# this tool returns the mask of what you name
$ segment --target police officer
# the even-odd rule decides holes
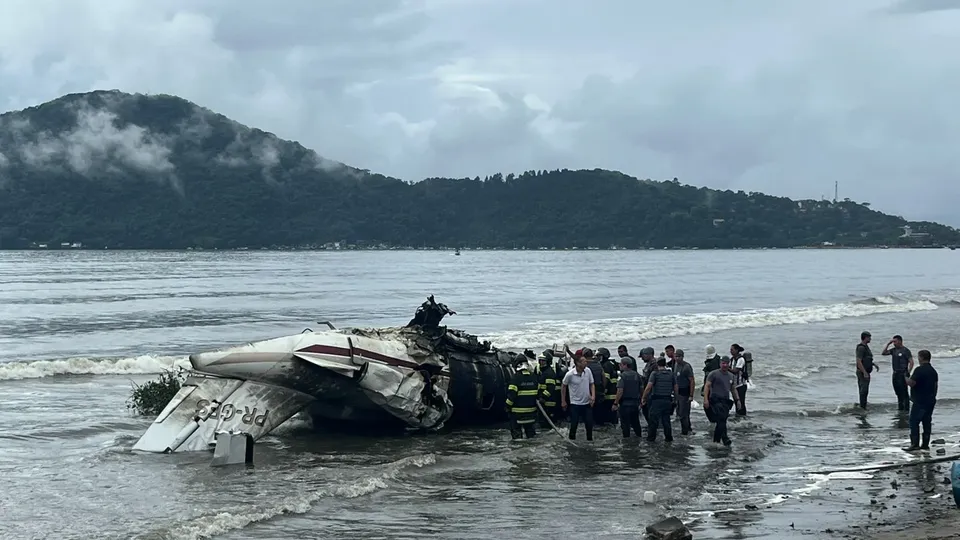
[[[912,371],[914,366],[913,358],[910,349],[904,346],[901,335],[895,335],[886,345],[882,351],[882,355],[892,357],[892,383],[898,402],[898,411],[909,412],[910,406],[910,400],[906,383],[906,379]],[[889,348],[893,345],[892,349]]]
[[[658,427],[662,427],[665,441],[669,442],[673,441],[670,417],[674,397],[677,393],[676,377],[672,370],[666,369],[666,358],[659,358],[656,362],[656,370],[651,373],[644,391],[641,402],[642,405],[648,405],[648,433],[647,440],[653,442],[656,438]]]
[[[522,438],[525,434],[528,439],[536,436],[537,406],[536,402],[540,393],[538,380],[526,355],[519,355],[514,359],[515,372],[507,389],[506,407],[509,414],[512,439]]]
[[[617,362],[611,359],[610,351],[607,348],[601,347],[597,349],[597,355],[606,378],[605,387],[605,398],[600,413],[605,415],[608,421],[614,425],[618,423],[618,415],[612,411],[612,406],[616,399],[617,391],[617,387],[620,371]]]
[[[646,388],[650,376],[657,368],[656,362],[654,359],[655,350],[651,347],[644,347],[640,353],[640,359],[642,363],[638,365],[638,371],[641,376],[641,383],[642,387]],[[641,409],[642,416],[649,421],[649,405],[642,402]]]

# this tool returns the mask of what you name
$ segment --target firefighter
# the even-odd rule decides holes
[[[558,357],[552,349],[545,349],[542,353],[544,357],[548,358],[555,374],[556,388],[556,394],[553,400],[556,404],[551,417],[558,426],[566,417],[566,413],[563,409],[560,402],[561,382],[567,370],[567,363],[564,358]]]
[[[530,364],[530,359],[525,355],[519,355],[515,358],[514,365],[516,370],[507,389],[506,407],[509,414],[511,434],[513,439],[528,438],[536,437],[537,406],[536,402],[540,393],[538,380],[533,368]]]
[[[558,421],[556,411],[559,407],[559,399],[560,395],[558,383],[555,372],[552,365],[553,361],[552,356],[548,356],[544,353],[538,360],[538,377],[540,396],[544,410],[555,423]],[[540,423],[542,427],[546,428],[550,427],[548,420],[541,413],[540,418]]]
[[[617,414],[612,411],[612,406],[616,399],[617,389],[617,385],[619,378],[619,368],[616,361],[612,360],[609,350],[603,347],[597,348],[597,354],[604,372],[605,382],[605,388],[603,404],[600,410],[601,415],[605,416],[607,421],[615,425],[618,423]]]

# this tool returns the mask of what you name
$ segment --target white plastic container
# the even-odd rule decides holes
[[[643,500],[645,504],[656,504],[657,500],[657,494],[653,491],[645,491],[643,495]]]

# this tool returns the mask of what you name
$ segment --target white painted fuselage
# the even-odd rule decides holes
[[[449,372],[445,359],[413,343],[410,330],[398,328],[348,333],[337,331],[313,331],[250,343],[217,351],[192,354],[189,359],[194,371],[204,376],[190,379],[133,448],[150,451],[200,450],[210,445],[217,431],[228,427],[248,431],[256,440],[304,408],[315,420],[344,421],[355,425],[400,426],[428,429],[440,428],[453,412],[447,394]],[[411,356],[410,351],[423,354]]]

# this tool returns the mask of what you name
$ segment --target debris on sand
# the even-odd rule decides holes
[[[679,518],[674,517],[670,517],[652,525],[646,527],[647,538],[654,540],[692,540],[692,534]]]

